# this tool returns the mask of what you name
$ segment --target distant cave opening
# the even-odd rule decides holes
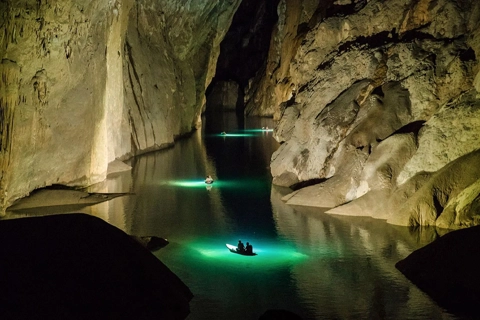
[[[216,74],[206,91],[206,105],[205,116],[210,120],[214,120],[222,111],[235,111],[243,117],[244,106],[244,94],[249,82],[266,63],[272,32],[278,19],[277,8],[279,0],[243,0],[234,16],[232,23],[220,46],[220,53],[217,63]],[[211,123],[216,121],[206,121]]]

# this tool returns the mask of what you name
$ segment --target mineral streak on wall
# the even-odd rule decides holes
[[[104,180],[109,162],[164,147],[173,143],[175,138],[190,131],[199,124],[200,114],[204,105],[204,91],[213,76],[220,43],[241,0],[223,1],[161,1],[145,0],[77,1],[73,0],[57,1],[0,1],[0,175],[0,213],[15,200],[38,188],[54,184],[84,186]]]

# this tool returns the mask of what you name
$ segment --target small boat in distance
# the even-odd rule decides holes
[[[206,177],[208,178],[205,179],[205,183],[207,184],[211,184],[215,181],[213,179],[210,175]]]
[[[230,244],[226,244],[226,246],[229,250],[230,252],[242,255],[250,256],[254,256],[258,254],[254,253],[256,252],[248,253],[245,251],[238,251],[238,247]]]

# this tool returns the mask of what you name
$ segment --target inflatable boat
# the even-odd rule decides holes
[[[256,252],[248,253],[245,251],[238,251],[236,246],[230,244],[226,244],[226,246],[229,250],[230,252],[242,255],[250,256],[254,256],[258,254],[254,253]]]

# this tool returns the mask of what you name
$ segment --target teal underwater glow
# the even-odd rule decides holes
[[[208,184],[202,179],[194,179],[190,180],[170,180],[159,184],[165,184],[169,186],[184,188],[206,188],[208,189],[212,188],[233,189],[247,189],[247,188],[251,190],[257,188],[261,188],[263,185],[263,181],[258,179],[250,179],[228,180],[215,180],[213,184]]]
[[[211,137],[225,137],[223,138],[232,137],[260,137],[271,132],[273,132],[273,129],[258,128],[256,129],[247,129],[235,130],[231,132],[221,132],[217,134],[211,134],[207,136]]]
[[[205,188],[206,184],[207,185],[204,180],[171,180],[166,182],[167,185],[179,187],[188,188]]]
[[[195,296],[190,303],[189,320],[219,319],[237,320],[258,319],[267,309],[284,309],[296,313],[303,319],[453,319],[406,279],[395,268],[395,264],[408,252],[417,248],[416,238],[408,228],[403,231],[387,226],[383,221],[359,220],[323,214],[305,207],[294,207],[284,204],[282,189],[272,188],[269,167],[271,154],[279,147],[272,134],[257,128],[272,127],[274,123],[261,119],[249,129],[236,129],[237,121],[224,121],[229,125],[211,126],[211,132],[227,131],[231,136],[201,134],[195,139],[178,140],[174,148],[142,156],[135,162],[133,182],[135,196],[118,200],[130,202],[124,207],[130,211],[118,218],[119,226],[128,226],[126,233],[140,235],[156,235],[169,239],[169,245],[153,253],[187,285]],[[256,256],[245,256],[230,252],[225,243],[236,245],[239,239],[252,244]],[[207,185],[204,180],[208,174],[216,181]]]
[[[226,138],[235,137],[253,137],[257,136],[257,134],[251,133],[220,133],[218,134],[214,134],[211,136],[218,137],[222,137]]]
[[[252,241],[252,244],[255,244],[253,251],[258,254],[255,256],[244,256],[230,252],[225,245],[217,242],[196,241],[189,244],[190,248],[196,252],[198,260],[208,260],[216,263],[229,264],[235,265],[239,263],[249,262],[251,267],[262,269],[262,268],[276,266],[283,266],[302,262],[309,258],[307,255],[298,251],[292,246],[282,243],[275,244],[273,243],[259,242],[257,243]],[[234,245],[237,243],[229,243]]]

